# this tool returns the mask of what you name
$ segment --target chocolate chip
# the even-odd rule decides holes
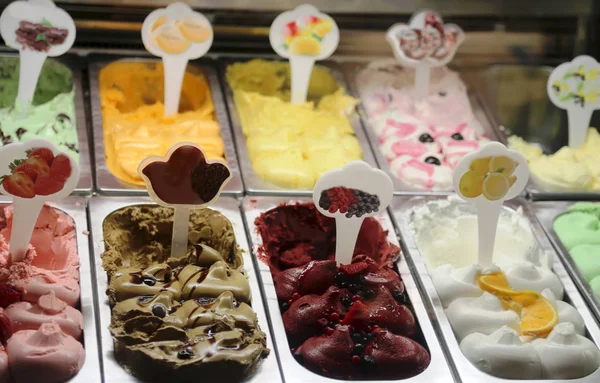
[[[426,163],[435,165],[440,166],[441,164],[440,160],[438,158],[431,156],[430,156],[425,159],[425,161]]]
[[[455,140],[459,140],[459,141],[464,139],[464,138],[461,133],[456,133],[452,135],[451,134],[451,138]]]
[[[434,141],[433,137],[429,134],[428,133],[424,133],[419,137],[419,141],[425,143],[429,143],[434,142]]]
[[[191,348],[188,347],[179,351],[177,356],[178,356],[179,359],[190,359],[193,355],[194,357],[194,353]]]
[[[149,286],[153,286],[156,284],[156,280],[154,277],[148,276],[142,276],[141,281],[143,283]]]
[[[167,314],[167,310],[164,305],[160,304],[157,304],[153,306],[152,311],[153,315],[158,316],[156,317],[164,318]]]
[[[21,127],[19,127],[16,131],[17,138],[20,140],[21,138],[27,131],[25,128]]]
[[[440,91],[438,94],[439,96],[444,97],[448,94],[444,91]]]

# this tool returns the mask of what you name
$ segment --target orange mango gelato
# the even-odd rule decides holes
[[[220,128],[216,120],[214,105],[206,76],[198,69],[188,66],[184,77],[178,114],[164,117],[164,71],[162,63],[149,62],[116,61],[101,69],[99,76],[99,87],[102,111],[105,150],[107,166],[113,175],[125,182],[136,185],[144,185],[143,181],[136,171],[140,162],[148,156],[164,156],[170,147],[179,142],[186,141],[198,144],[204,151],[208,159],[224,160],[224,144],[220,134]]]

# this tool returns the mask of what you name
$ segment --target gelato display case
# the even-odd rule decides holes
[[[16,303],[43,317],[59,317],[60,323],[43,326],[77,353],[66,355],[76,376],[52,381],[101,383],[218,380],[228,383],[381,382],[600,382],[600,112],[593,113],[584,146],[568,147],[568,116],[548,98],[548,79],[554,68],[584,54],[600,60],[600,7],[595,0],[496,1],[492,2],[425,0],[419,2],[316,0],[309,2],[336,22],[340,40],[333,55],[314,61],[304,102],[292,97],[293,66],[271,47],[270,28],[276,17],[305,3],[301,0],[191,0],[183,2],[207,19],[209,26],[184,18],[157,17],[143,27],[148,14],[175,1],[166,0],[56,0],[76,24],[76,40],[66,54],[45,60],[28,116],[14,114],[19,79],[18,52],[0,45],[0,136],[2,146],[40,135],[80,160],[81,176],[72,196],[44,207],[30,244],[44,252],[79,254],[66,260],[70,269],[35,257],[20,270],[8,261],[12,214],[8,197],[0,198],[0,293],[16,286],[27,297],[32,270],[39,274],[33,281],[43,286],[68,284],[67,307],[57,303],[56,292]],[[482,269],[478,256],[478,219],[473,208],[454,194],[454,171],[463,156],[495,141],[524,154],[531,172],[523,193],[503,205],[497,226],[493,269]],[[346,184],[321,190],[317,185],[323,175],[356,160],[367,162],[384,181],[393,202],[385,210],[363,220],[349,265],[336,262],[336,221],[325,214],[340,214],[352,221],[372,212],[382,194]],[[287,22],[278,41],[291,52],[292,41],[306,51],[317,52],[333,25],[320,14]],[[11,383],[38,381],[21,377],[38,372],[10,366],[15,343],[28,340],[5,332],[5,315],[22,327],[13,302],[0,308],[0,383],[14,367]],[[475,198],[491,196],[483,187],[507,191],[516,183],[518,160],[505,167],[487,157]],[[173,58],[210,39],[209,51],[179,66],[183,78],[178,107],[164,99]],[[437,55],[439,60],[429,68],[428,88],[417,89],[423,75],[397,51],[415,49],[415,61]],[[151,180],[139,165],[150,156],[166,170]],[[202,147],[201,157],[174,157],[174,145]],[[399,22],[410,28],[410,33],[386,38],[386,31]],[[598,80],[597,97],[600,101],[600,63],[598,69],[575,74]],[[411,16],[426,9],[422,28],[411,24]],[[321,205],[317,195],[336,196],[335,207]],[[501,186],[484,180],[494,171],[503,174]],[[147,48],[147,32],[163,52]],[[171,256],[171,248],[185,249],[181,256]],[[187,248],[182,234],[187,212]],[[576,97],[595,103],[592,93]]]

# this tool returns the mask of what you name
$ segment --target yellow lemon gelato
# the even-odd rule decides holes
[[[282,187],[295,188],[312,188],[319,177],[326,171],[340,167],[352,160],[362,159],[362,150],[347,116],[354,110],[357,100],[345,94],[327,70],[317,67],[313,71],[308,92],[308,102],[301,104],[290,104],[290,72],[288,63],[260,60],[253,60],[248,62],[231,64],[227,69],[227,80],[233,90],[235,103],[246,141],[250,160],[254,170],[261,178]]]
[[[164,117],[164,71],[161,63],[134,62],[114,62],[103,68],[99,76],[99,86],[102,110],[105,152],[108,169],[120,180],[136,185],[145,185],[137,172],[138,164],[148,156],[164,156],[170,147],[179,142],[186,141],[193,142],[201,146],[208,158],[224,160],[224,145],[215,115],[214,106],[206,76],[197,70],[192,72],[190,66],[184,77],[178,114]]]
[[[585,190],[600,190],[600,135],[595,128],[589,128],[585,144],[576,148],[564,147],[552,155],[544,155],[540,149],[534,145],[528,143],[518,136],[509,136],[509,146],[520,152],[527,158],[532,175],[547,188],[562,190],[568,189]]]

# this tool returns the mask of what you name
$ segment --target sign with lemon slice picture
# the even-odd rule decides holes
[[[169,5],[168,7],[155,10],[147,16],[142,26],[142,40],[146,49],[154,55],[162,58],[165,76],[165,115],[169,116],[174,114],[178,111],[182,83],[188,60],[196,59],[206,54],[212,45],[213,39],[213,31],[211,23],[203,14],[194,11],[186,4],[178,2]]]
[[[503,202],[516,197],[522,192],[529,179],[529,169],[526,159],[516,151],[507,149],[503,144],[496,142],[489,142],[478,150],[468,154],[459,161],[453,173],[453,183],[456,193],[462,198],[475,204],[478,218],[478,249],[479,263],[484,267],[492,266],[492,257],[498,221]]]

